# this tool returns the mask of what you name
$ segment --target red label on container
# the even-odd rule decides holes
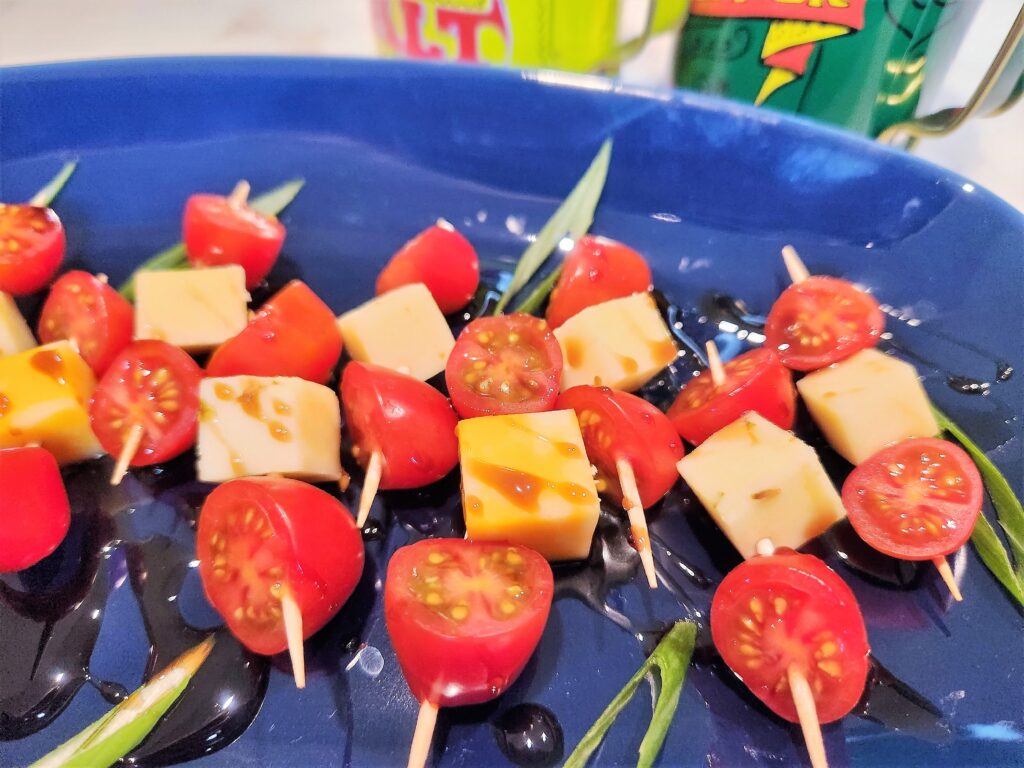
[[[864,22],[864,7],[866,0],[692,0],[691,15],[698,16],[777,19],[815,22],[840,25],[854,29],[862,29]]]

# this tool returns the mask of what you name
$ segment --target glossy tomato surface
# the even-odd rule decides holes
[[[559,392],[563,362],[561,348],[546,321],[526,314],[514,313],[509,315],[479,318],[466,326],[460,334],[446,366],[445,379],[455,409],[462,418],[547,411],[553,408]]]
[[[385,615],[390,638],[409,687],[416,698],[442,706],[458,706],[482,703],[500,696],[516,679],[538,645],[550,611],[553,594],[553,574],[547,561],[531,549],[496,543],[480,543],[459,539],[427,539],[398,549],[389,560],[384,597]]]
[[[217,486],[205,501],[200,512],[197,534],[197,558],[205,595],[221,615],[234,635],[249,649],[259,654],[276,654],[287,648],[281,609],[281,597],[285,586],[297,602],[302,618],[303,637],[309,638],[333,617],[351,595],[362,574],[364,559],[363,543],[350,512],[339,500],[310,484],[287,478],[256,477],[233,480]]]
[[[0,449],[0,560],[0,573],[14,572],[30,567],[54,552],[66,535],[70,522],[69,501],[58,466],[53,456],[40,446]]]
[[[439,480],[451,471],[458,462],[458,447],[455,431],[457,417],[446,397],[428,384],[405,374],[367,363],[351,362],[344,369],[339,391],[356,459],[365,467],[374,451],[383,456],[383,469],[380,488],[385,490],[421,487]]]
[[[869,667],[869,649],[863,616],[854,595],[845,582],[820,559],[790,550],[779,550],[771,556],[757,556],[742,563],[725,576],[714,595],[711,610],[711,626],[714,643],[725,662],[758,698],[779,716],[794,723],[799,721],[790,690],[787,671],[792,666],[806,677],[813,693],[820,722],[834,722],[849,713],[862,697]]]
[[[713,434],[736,420],[749,411],[754,411],[783,429],[791,429],[794,423],[796,408],[796,395],[791,373],[773,350],[762,348],[742,354],[724,364],[725,380],[716,386],[709,371],[705,370],[686,383],[668,411],[668,417],[680,435],[690,443],[698,445]]]
[[[377,278],[375,291],[378,295],[407,284],[424,283],[443,313],[450,314],[462,308],[473,298],[480,283],[478,255],[468,240],[447,222],[440,222],[425,230],[408,242],[393,256]]]
[[[604,237],[584,235],[576,243],[573,249],[565,258],[563,270],[551,295],[545,317],[553,328],[557,328],[573,315],[590,306],[636,293],[650,291],[652,284],[652,275],[646,260],[636,251],[624,244]]]
[[[326,381],[340,358],[342,341],[334,313],[305,283],[294,279],[268,300],[255,315],[242,332],[227,341],[214,351],[206,367],[208,376],[219,377],[241,375],[268,376],[295,376],[319,383]]]
[[[62,262],[66,247],[66,236],[61,221],[52,209],[38,206],[0,203],[0,291],[19,296],[30,294],[43,289],[51,280]]]

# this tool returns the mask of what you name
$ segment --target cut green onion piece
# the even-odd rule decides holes
[[[543,304],[556,285],[564,269],[564,262],[556,267],[513,311],[517,312],[531,314],[537,311]]]
[[[77,166],[77,162],[73,161],[65,164],[54,178],[35,194],[29,201],[29,205],[41,207],[49,207],[53,201],[63,188],[74,172]]]

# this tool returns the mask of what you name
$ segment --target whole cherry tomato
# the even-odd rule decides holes
[[[242,266],[246,275],[246,287],[251,290],[263,281],[278,258],[286,233],[285,227],[274,217],[259,212],[244,203],[234,201],[227,197],[209,194],[197,194],[190,197],[186,205],[183,218],[183,237],[189,261],[194,266],[219,266],[234,264]]]
[[[365,467],[373,453],[380,453],[383,460],[380,488],[385,490],[415,488],[435,482],[450,472],[458,462],[458,447],[455,431],[457,418],[448,400],[433,387],[408,375],[368,363],[350,362],[344,369],[340,386],[340,394],[356,460]]]
[[[549,326],[544,320],[520,313],[480,318],[470,323],[460,334],[446,366],[445,375],[447,386],[456,410],[462,418],[547,411],[553,408],[559,392],[563,362],[561,349]]]
[[[802,371],[816,370],[849,357],[856,352],[877,345],[885,326],[885,318],[874,298],[845,280],[824,276],[812,276],[787,288],[776,301],[767,318],[765,330],[767,347],[778,351],[782,362],[790,368]]]
[[[698,445],[716,432],[735,421],[747,412],[754,411],[783,429],[791,429],[794,423],[796,408],[796,395],[790,372],[781,362],[777,354],[770,349],[756,349],[738,356],[724,365],[726,379],[720,384],[715,384],[709,371],[704,371],[685,385],[668,411],[668,417],[680,435],[694,445]]]
[[[61,276],[54,284],[43,306],[38,328],[38,337],[43,344],[62,339],[74,340],[83,358],[98,375],[102,375],[116,355],[132,341],[134,314],[131,304],[103,279],[82,271],[71,271]]]
[[[56,460],[48,451],[39,446],[0,449],[0,493],[4,501],[0,505],[0,573],[19,571],[35,564],[54,552],[63,540],[70,526],[70,509],[67,495]]]
[[[536,648],[548,618],[553,594],[553,575],[547,561],[531,549],[506,544],[473,542],[462,539],[428,539],[397,549],[388,565],[384,599],[386,621],[393,648],[414,697],[441,706],[475,705],[498,697],[514,682]]]
[[[462,308],[473,298],[479,285],[479,263],[475,248],[447,222],[439,222],[425,230],[404,245],[391,259],[378,276],[375,292],[379,295],[398,287],[414,283],[424,283],[443,313],[449,314]]]
[[[197,533],[197,554],[204,593],[225,620],[232,633],[251,651],[269,656],[287,649],[280,598],[286,588],[301,610],[303,635],[306,639],[325,625],[350,597],[361,577],[364,561],[363,542],[350,513],[340,501],[316,487],[294,479],[271,477],[235,479],[218,486],[207,498],[200,512]]]
[[[305,283],[294,279],[267,301],[250,321],[245,329],[215,350],[206,367],[208,376],[220,377],[240,375],[267,376],[295,376],[319,383],[326,381],[337,363],[342,349],[342,341],[334,313]]]
[[[652,277],[649,266],[640,254],[622,243],[598,236],[584,235],[576,243],[573,249],[565,258],[563,270],[551,295],[545,316],[552,328],[557,328],[570,317],[590,306],[651,289]]]
[[[51,280],[62,262],[66,247],[66,235],[60,220],[53,210],[44,207],[20,204],[0,204],[0,291],[18,296],[28,295],[44,288]]]

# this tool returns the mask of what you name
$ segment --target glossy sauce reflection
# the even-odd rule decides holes
[[[486,486],[490,487],[515,506],[525,511],[540,512],[540,497],[543,490],[548,490],[571,502],[581,502],[589,497],[588,491],[576,483],[564,481],[549,480],[527,472],[499,465],[476,461],[471,461],[466,469]]]

